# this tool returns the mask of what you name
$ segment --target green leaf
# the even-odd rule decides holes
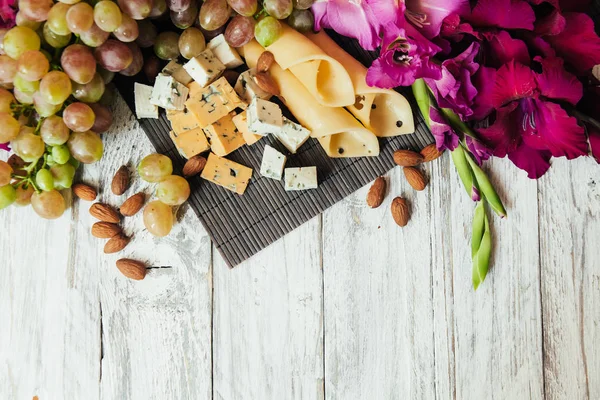
[[[452,159],[456,169],[468,195],[471,197],[471,193],[473,185],[474,180],[472,171],[467,159],[468,156],[462,146],[459,145],[456,149],[451,152]]]
[[[500,198],[488,177],[485,173],[473,159],[470,155],[465,155],[470,167],[479,186],[479,190],[494,211],[501,217],[506,217],[507,213]]]
[[[483,201],[478,203],[473,221],[472,244],[472,279],[474,290],[476,290],[485,279],[488,271],[492,248],[491,233],[489,226],[489,222],[486,214],[484,202]]]
[[[429,128],[430,126],[430,116],[431,98],[429,89],[423,79],[417,79],[412,85],[412,91],[422,115],[424,120]]]

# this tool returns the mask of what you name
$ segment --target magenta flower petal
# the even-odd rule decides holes
[[[451,39],[458,42],[463,40],[464,34],[468,34],[473,36],[477,39],[481,39],[481,35],[473,29],[473,28],[469,23],[461,21],[461,17],[456,14],[452,14],[445,18],[442,24],[440,31],[440,36]]]
[[[549,35],[544,37],[562,58],[574,67],[578,73],[583,73],[600,63],[600,39],[594,29],[594,23],[590,17],[584,14],[578,13],[565,13],[566,25],[563,31],[557,35]]]
[[[543,57],[548,58],[556,57],[556,52],[552,46],[543,38],[535,35],[531,33],[527,32],[524,36],[528,46],[530,50],[535,55],[539,55]]]
[[[446,17],[452,14],[465,15],[470,12],[470,5],[469,0],[456,0],[452,1],[444,0],[405,0],[407,11],[407,18],[418,27],[422,34],[428,39],[432,39],[440,34],[442,23]]]
[[[507,29],[520,29],[533,30],[534,26],[535,16],[534,12],[530,5],[524,1],[520,0],[479,0],[472,11],[471,14],[465,17],[469,21],[475,26],[486,27],[497,27]]]
[[[510,102],[521,98],[534,96],[536,87],[535,76],[530,68],[514,61],[510,61],[497,71],[494,89],[491,97],[493,106],[498,108]]]
[[[542,64],[542,74],[536,74],[536,80],[542,95],[552,99],[563,100],[575,105],[580,101],[583,95],[583,86],[577,77],[568,72],[564,68],[564,63],[562,59],[558,58],[543,59],[537,56],[534,60]]]
[[[476,120],[481,120],[488,116],[494,109],[494,106],[492,100],[492,96],[495,84],[496,76],[497,71],[493,68],[482,66],[481,65],[473,80],[477,91],[477,95],[474,100],[473,109],[473,114],[469,119]]]
[[[563,12],[589,12],[592,0],[559,0],[560,7],[556,7],[563,10]]]
[[[513,102],[508,105],[497,110],[496,119],[493,125],[487,128],[483,128],[478,130],[479,135],[483,141],[491,150],[493,155],[500,158],[504,157],[509,153],[517,149],[521,142],[521,136],[517,127],[519,126],[519,111],[517,102]]]
[[[593,128],[588,128],[588,132],[589,140],[591,151],[592,156],[595,158],[598,163],[600,163],[600,131],[597,130]]]
[[[511,152],[508,156],[515,166],[527,172],[529,179],[537,179],[546,173],[550,166],[551,153],[548,151],[533,149],[524,144],[523,144],[515,150]]]
[[[0,0],[0,28],[7,29],[11,28],[15,26],[16,14],[17,13],[15,5],[15,0]]]
[[[453,151],[459,144],[459,138],[455,131],[448,125],[446,119],[434,108],[430,108],[430,130],[435,139],[438,150],[442,151],[446,149]]]
[[[566,20],[562,14],[558,10],[554,10],[548,15],[540,18],[536,21],[534,31],[538,35],[556,35],[562,32],[566,25]]]
[[[487,35],[489,48],[490,61],[489,65],[498,68],[512,60],[513,60],[524,65],[530,65],[530,58],[526,43],[518,39],[513,39],[507,31],[501,30],[495,34]]]
[[[0,150],[10,151],[10,148],[9,143],[0,143]]]
[[[465,140],[468,148],[474,157],[476,162],[481,166],[482,162],[488,159],[492,156],[492,151],[480,141],[473,138],[469,136],[466,136]]]

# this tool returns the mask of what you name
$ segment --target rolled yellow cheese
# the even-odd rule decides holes
[[[280,97],[290,111],[300,123],[311,131],[311,136],[318,138],[328,138],[320,141],[329,157],[346,157],[377,156],[379,152],[379,144],[377,138],[371,131],[367,129],[346,110],[340,107],[327,107],[317,103],[312,95],[296,77],[289,71],[283,69],[275,62],[268,71],[280,88]],[[250,68],[255,67],[259,56],[266,50],[254,40],[243,47],[240,51]]]
[[[351,105],[355,103],[355,96],[351,78],[342,64],[329,56],[320,48],[297,31],[283,24],[283,33],[277,41],[267,48],[274,56],[277,63],[285,70],[290,70],[306,88],[320,104],[331,107],[342,107]]]
[[[394,90],[382,89],[368,86],[366,82],[367,68],[337,45],[323,30],[316,34],[310,33],[305,35],[309,39],[326,53],[344,66],[352,80],[355,93],[355,102],[346,108],[369,129],[373,131],[378,137],[387,137],[413,133],[415,128],[412,111],[410,105],[404,96]]]

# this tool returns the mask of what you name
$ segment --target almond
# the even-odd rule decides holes
[[[414,167],[404,167],[403,171],[406,178],[408,182],[415,190],[420,191],[424,190],[427,185],[427,181],[421,171]]]
[[[101,221],[96,223],[92,225],[91,232],[94,237],[99,238],[111,238],[116,235],[121,233],[122,231],[121,227],[117,224],[106,222]]]
[[[423,162],[424,157],[419,153],[409,150],[398,150],[394,152],[393,157],[394,161],[397,165],[406,167],[407,166],[415,166]]]
[[[254,81],[261,89],[270,94],[276,96],[280,95],[280,91],[278,86],[274,79],[267,73],[263,72],[258,72],[254,77]]]
[[[406,226],[410,218],[410,214],[408,205],[406,200],[400,197],[396,197],[392,202],[391,207],[391,212],[394,220],[398,225],[402,227]]]
[[[101,203],[95,203],[90,207],[89,211],[91,215],[95,218],[105,222],[118,223],[120,219],[119,213],[115,209],[108,205]]]
[[[420,153],[423,157],[423,162],[429,162],[434,160],[440,157],[443,154],[437,148],[436,144],[434,143],[429,145],[422,149]]]
[[[274,55],[270,52],[268,51],[264,51],[259,57],[257,61],[257,64],[256,68],[258,72],[267,72],[275,61]]]
[[[147,270],[145,264],[139,261],[134,260],[130,259],[119,259],[116,263],[117,267],[122,274],[128,278],[135,280],[142,280],[146,275]]]
[[[78,183],[74,185],[73,184],[72,189],[73,193],[79,198],[83,200],[90,201],[94,201],[97,196],[97,190],[92,187],[86,184]]]
[[[130,180],[130,175],[127,166],[121,166],[118,170],[113,178],[111,185],[111,189],[114,194],[119,196],[123,194],[129,188]]]
[[[106,243],[104,247],[104,253],[109,254],[118,252],[122,250],[127,246],[131,239],[121,234],[118,234],[109,239]]]
[[[385,195],[386,187],[386,180],[382,177],[378,177],[373,183],[368,193],[366,201],[368,206],[372,208],[378,208],[382,203]]]
[[[130,197],[124,202],[120,208],[120,211],[123,216],[132,216],[136,214],[142,207],[145,201],[145,193],[140,192]]]
[[[189,159],[186,163],[183,168],[183,176],[188,177],[194,176],[198,174],[202,171],[205,166],[207,161],[206,158],[200,155],[196,155]]]

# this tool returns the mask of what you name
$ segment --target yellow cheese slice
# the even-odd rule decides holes
[[[227,115],[237,107],[243,107],[246,105],[240,99],[234,90],[223,76],[206,87],[201,89],[186,101],[185,105],[195,116],[198,121],[200,127],[206,127],[214,123],[223,117]]]
[[[232,120],[236,127],[241,133],[247,145],[252,145],[262,138],[264,136],[254,134],[248,130],[247,117],[246,109],[239,114],[233,117]]]
[[[180,111],[176,110],[167,110],[166,114],[168,119],[171,123],[171,127],[174,132],[178,134],[181,134],[187,131],[199,128],[198,122],[194,114],[190,112],[187,108],[183,108],[185,109]]]
[[[320,104],[331,107],[340,107],[352,105],[355,101],[355,95],[351,79],[343,65],[331,57],[300,33],[283,23],[283,32],[277,41],[267,48],[274,56],[277,63],[285,70],[290,70],[306,88]]]
[[[372,134],[370,135],[363,135],[359,133],[351,131],[329,136],[321,137],[317,139],[329,157],[334,158],[359,157],[377,155],[379,154],[379,143],[377,137]]]
[[[194,156],[210,149],[210,146],[206,137],[201,128],[195,128],[197,129],[188,130],[181,133],[177,133],[173,131],[170,132],[170,136],[180,153],[188,159]]]
[[[413,115],[410,105],[404,96],[393,90],[370,87],[366,83],[367,68],[337,45],[323,30],[318,33],[307,33],[306,37],[319,47],[327,54],[343,64],[352,80],[355,92],[355,103],[347,107],[349,111],[364,124],[364,126],[373,131],[378,137],[387,137],[413,133],[415,129]]]
[[[222,157],[232,152],[246,144],[246,142],[240,132],[232,121],[232,115],[228,114],[212,124],[204,128],[204,132],[210,143],[211,151],[217,155]]]
[[[346,133],[351,134],[342,135],[339,140],[335,140],[334,143],[352,138],[362,138],[362,142],[371,144],[361,153],[357,149],[336,155],[336,157],[377,156],[380,152],[376,137],[371,131],[367,129],[345,109],[340,107],[327,107],[315,102],[313,97],[297,78],[290,71],[284,70],[275,62],[270,69],[270,74],[278,84],[285,104],[299,122],[311,131],[311,137],[322,137]],[[259,56],[266,50],[254,40],[243,47],[242,52],[249,67],[255,67]]]
[[[242,165],[218,156],[211,152],[208,157],[207,162],[200,177],[241,195],[244,193],[250,181],[252,174],[252,169]]]

